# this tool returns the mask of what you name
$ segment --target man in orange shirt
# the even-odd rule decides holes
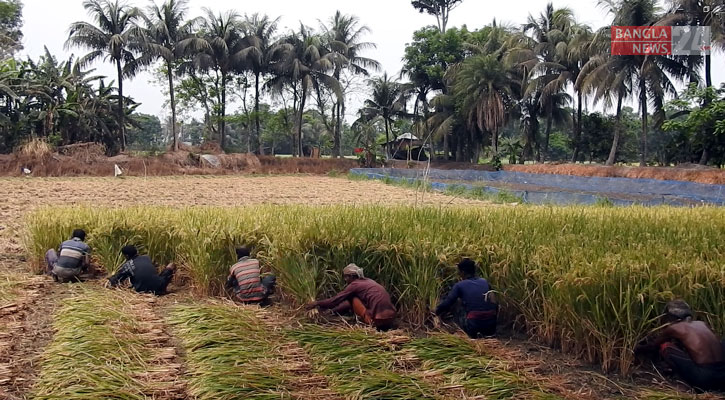
[[[251,251],[249,247],[240,247],[236,249],[238,261],[230,267],[230,273],[226,285],[227,288],[233,289],[235,299],[246,304],[259,304],[265,302],[274,291],[274,287],[276,283],[276,277],[272,275],[267,276],[261,279],[260,264],[258,260],[250,257]]]

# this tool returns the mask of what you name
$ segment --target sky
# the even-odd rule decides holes
[[[282,33],[299,27],[300,21],[309,26],[319,27],[319,20],[328,21],[337,9],[346,14],[354,14],[373,31],[366,39],[376,44],[378,49],[368,51],[366,55],[379,61],[386,72],[391,75],[397,75],[402,67],[402,58],[406,44],[411,41],[414,31],[424,26],[435,24],[435,17],[418,13],[410,4],[410,0],[367,0],[362,2],[350,0],[316,0],[309,2],[294,0],[268,0],[260,1],[218,0],[211,1],[190,0],[190,16],[201,15],[203,7],[209,6],[217,12],[234,9],[241,14],[258,13],[282,17],[280,25]],[[80,0],[24,0],[24,54],[36,59],[43,54],[45,45],[60,61],[71,54],[84,55],[86,49],[64,49],[70,23],[81,20],[89,20]],[[472,31],[489,23],[495,18],[498,22],[519,25],[525,22],[529,13],[536,16],[542,12],[550,0],[466,0],[452,12],[449,27],[467,25]],[[160,87],[154,83],[151,74],[143,73],[130,81],[124,81],[124,93],[142,104],[137,111],[162,117],[170,113]],[[554,0],[554,7],[568,7],[573,10],[578,21],[589,25],[596,29],[606,24],[611,18],[598,6],[596,0]],[[716,86],[725,80],[725,69],[717,66],[725,66],[725,56],[721,52],[713,57],[713,80]],[[115,69],[110,64],[100,61],[94,66],[100,74],[115,78]],[[362,101],[362,93],[349,101],[348,119],[354,116]],[[145,8],[150,0],[128,0],[131,4]],[[233,110],[240,105],[232,105]]]

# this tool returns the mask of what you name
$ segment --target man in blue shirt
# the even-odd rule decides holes
[[[476,275],[476,263],[467,258],[458,263],[458,269],[463,279],[456,284],[446,298],[436,307],[436,314],[441,315],[450,309],[460,297],[465,314],[457,321],[461,328],[473,339],[495,335],[498,305],[488,281]]]
[[[86,232],[81,229],[74,229],[71,239],[65,241],[61,244],[58,253],[54,248],[47,251],[45,257],[47,265],[47,273],[53,276],[56,281],[63,281],[77,279],[79,275],[87,269],[90,264],[90,247],[84,242],[86,237]]]

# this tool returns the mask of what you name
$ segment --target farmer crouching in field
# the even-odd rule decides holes
[[[457,323],[472,339],[494,335],[496,331],[497,315],[498,308],[495,297],[487,280],[476,276],[476,262],[466,258],[457,265],[462,280],[456,284],[446,298],[436,307],[436,314],[440,315],[446,312],[456,303],[459,297],[462,301],[462,309],[458,316]]]
[[[77,229],[73,231],[71,240],[63,241],[57,253],[55,249],[51,249],[46,252],[45,259],[47,263],[47,273],[53,276],[56,281],[66,281],[78,278],[81,273],[87,270],[90,263],[90,248],[84,241],[86,237],[85,231],[81,229]]]
[[[381,331],[387,331],[394,327],[397,312],[387,292],[381,285],[374,281],[364,277],[363,269],[354,264],[350,264],[343,271],[343,277],[347,284],[344,290],[330,299],[313,302],[307,305],[308,310],[317,307],[324,309],[331,309],[332,312],[341,313],[352,311],[366,323]]]
[[[121,266],[117,273],[109,278],[109,282],[112,287],[117,286],[128,279],[135,290],[141,293],[153,293],[157,295],[162,295],[166,293],[166,289],[173,277],[176,267],[173,263],[168,265],[160,274],[157,274],[157,270],[149,256],[139,256],[136,247],[130,245],[122,248],[121,252],[127,260]]]
[[[238,261],[230,267],[230,273],[226,285],[227,289],[233,289],[234,297],[237,301],[247,304],[261,304],[266,303],[270,295],[274,293],[276,278],[274,275],[269,275],[261,279],[260,263],[257,259],[251,258],[251,250],[247,247],[240,247],[235,249]]]
[[[635,352],[640,353],[659,349],[659,353],[664,361],[670,366],[677,375],[694,388],[701,390],[725,390],[725,345],[703,321],[694,321],[692,312],[688,304],[681,300],[670,301],[666,306],[664,319],[665,325],[659,335],[650,343],[638,346]]]

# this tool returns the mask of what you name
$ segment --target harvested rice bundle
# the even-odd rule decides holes
[[[269,332],[250,310],[235,306],[231,304],[207,305],[198,304],[176,307],[170,313],[169,322],[173,325],[176,336],[179,337],[185,350],[189,374],[188,392],[195,398],[201,400],[232,400],[236,399],[263,400],[287,399],[291,397],[286,388],[288,378],[277,347],[280,339]]]
[[[152,366],[152,343],[146,335],[140,334],[148,331],[148,327],[134,315],[135,305],[128,301],[126,292],[80,287],[74,287],[75,294],[64,301],[54,321],[55,336],[43,355],[38,381],[32,390],[31,398],[39,400],[48,399],[78,400],[105,399],[146,399],[153,396],[155,384],[145,379],[147,375],[163,373],[158,366]]]
[[[476,396],[482,396],[487,399],[559,399],[557,395],[547,392],[539,386],[539,382],[534,381],[523,375],[509,371],[504,361],[482,355],[465,339],[457,336],[446,334],[439,334],[427,338],[417,339],[405,346],[423,361],[422,368],[430,372],[440,374],[448,388],[463,387],[467,393]]]
[[[357,329],[341,330],[312,326],[305,326],[301,329],[289,331],[289,336],[300,342],[309,352],[320,373],[328,377],[334,390],[352,399],[439,399],[443,398],[437,391],[423,380],[395,369],[396,360],[394,351],[395,345],[385,341],[384,336],[368,330]]]

